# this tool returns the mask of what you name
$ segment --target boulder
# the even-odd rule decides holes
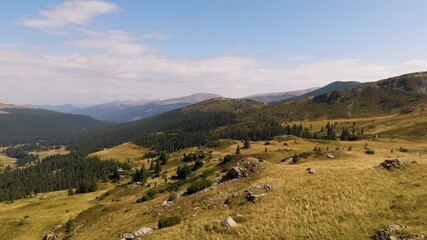
[[[310,167],[305,170],[310,174],[314,174],[318,172],[314,169],[315,168]]]
[[[329,159],[334,159],[335,157],[332,153],[328,153],[327,156]]]
[[[152,229],[148,227],[143,227],[137,230],[137,231],[133,233],[134,236],[138,236],[142,235],[149,234],[153,233],[153,229]]]
[[[389,225],[384,228],[380,229],[379,228],[371,238],[371,240],[392,240],[391,235],[397,231],[401,230],[401,229],[405,228],[405,227],[394,224],[390,225]]]
[[[120,240],[130,240],[135,238],[134,234],[130,233],[126,233],[122,235]]]
[[[393,159],[389,160],[385,160],[379,165],[388,170],[391,170],[395,168],[399,168],[403,167],[404,163],[399,159]]]
[[[228,217],[223,220],[222,219],[221,226],[226,227],[237,227],[238,225],[234,220],[234,219],[229,216]]]

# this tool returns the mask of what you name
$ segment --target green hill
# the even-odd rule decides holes
[[[88,133],[73,140],[73,145],[76,149],[93,151],[131,141],[145,147],[153,147],[164,150],[173,151],[186,147],[205,144],[214,139],[223,138],[265,140],[281,134],[303,134],[304,129],[290,129],[282,124],[293,121],[332,119],[351,119],[365,117],[373,117],[422,111],[426,100],[427,73],[413,73],[362,85],[358,85],[354,88],[337,90],[312,97],[308,97],[286,100],[267,105],[252,100],[242,99],[226,99],[222,98],[209,100],[165,113],[146,119],[116,126],[102,130]],[[305,133],[308,138],[311,134]]]
[[[16,143],[23,143],[32,141],[57,137],[63,137],[67,135],[79,133],[110,126],[113,124],[101,121],[99,121],[87,116],[59,113],[41,109],[30,109],[8,108],[4,108],[0,110],[4,113],[0,115],[0,144],[4,145]]]

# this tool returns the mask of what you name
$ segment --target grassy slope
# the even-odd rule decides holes
[[[51,228],[59,224],[63,224],[70,218],[74,218],[82,211],[94,205],[95,197],[101,194],[111,187],[110,185],[103,185],[98,192],[71,196],[67,196],[67,191],[60,191],[44,194],[40,194],[36,197],[20,200],[10,204],[0,203],[0,222],[2,227],[0,229],[0,239],[28,240],[41,239],[49,232]],[[41,196],[45,196],[45,199],[41,199]],[[21,221],[23,224],[19,225]]]
[[[263,142],[253,142],[250,149],[242,149],[242,156],[255,156],[265,160],[264,170],[249,178],[224,185],[210,191],[178,199],[171,207],[163,207],[159,204],[167,198],[167,193],[162,194],[154,200],[139,204],[134,202],[149,189],[145,187],[114,188],[102,201],[94,200],[101,192],[67,197],[65,191],[48,194],[49,198],[43,201],[36,198],[20,200],[14,203],[2,205],[0,212],[0,223],[9,229],[0,238],[29,239],[31,235],[41,236],[54,226],[83,211],[78,218],[78,224],[85,224],[72,239],[115,239],[123,232],[132,232],[143,226],[155,227],[159,218],[165,215],[178,214],[184,218],[184,222],[177,226],[159,230],[146,239],[276,239],[281,237],[288,239],[365,239],[378,228],[393,223],[412,226],[411,232],[427,233],[427,204],[424,200],[427,196],[427,161],[424,156],[427,152],[427,138],[409,140],[405,139],[377,138],[375,141],[342,142],[336,141],[310,141],[299,139],[289,139],[287,147],[281,142],[272,141],[267,147]],[[225,193],[240,192],[256,184],[273,184],[277,189],[267,194],[259,203],[248,203],[230,208],[224,207]],[[332,160],[326,159],[326,152],[317,157],[312,157],[295,165],[281,164],[279,160],[299,152],[312,150],[315,146],[334,151],[337,158]],[[223,155],[234,152],[237,144],[242,142],[226,140],[219,147],[202,149],[208,151],[213,151],[212,159],[205,161],[205,166],[214,166]],[[399,157],[406,161],[417,160],[418,164],[397,171],[387,172],[376,167],[385,159]],[[179,164],[178,157],[184,153],[199,149],[191,148],[173,154],[169,165],[163,169],[171,173]],[[231,214],[241,225],[237,228],[230,229],[220,227],[220,220]],[[375,155],[366,155],[362,150],[366,142],[370,148],[375,150]],[[318,174],[310,175],[305,172],[306,167],[317,168]],[[17,223],[26,215],[30,216],[21,227]],[[408,148],[409,153],[402,153],[398,151],[400,147]],[[161,180],[157,179],[149,182],[161,184]],[[353,151],[346,151],[351,144]],[[390,149],[395,149],[394,153],[390,153]],[[342,150],[336,151],[337,145]],[[269,152],[264,152],[266,146]]]

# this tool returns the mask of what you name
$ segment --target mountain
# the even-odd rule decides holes
[[[362,83],[355,81],[335,81],[337,82],[333,82],[325,86],[306,93],[299,95],[302,97],[315,96],[333,91],[338,90],[344,89],[348,89],[356,87],[362,84]]]
[[[304,120],[305,119],[331,119],[346,118],[369,117],[375,117],[383,115],[398,113],[404,111],[414,111],[419,109],[421,104],[425,104],[426,100],[427,72],[416,73],[408,74],[371,83],[357,84],[352,88],[342,89],[321,94],[314,97],[303,97],[275,103],[265,107],[263,110],[265,115],[275,116],[282,119]]]
[[[364,117],[374,117],[421,111],[427,99],[427,72],[410,74],[365,84],[357,84],[355,88],[338,90],[311,97],[303,97],[285,100],[269,104],[264,104],[250,99],[212,99],[145,119],[115,126],[95,133],[89,133],[83,137],[78,137],[75,141],[75,147],[80,148],[97,147],[102,146],[107,147],[117,145],[124,142],[132,141],[145,147],[154,147],[171,151],[190,146],[204,144],[213,139],[223,138],[240,139],[265,140],[286,133],[283,124],[290,121],[336,119],[348,119]]]
[[[316,86],[315,88],[311,88],[302,90],[291,91],[287,92],[267,93],[263,94],[258,94],[245,97],[244,98],[267,103],[272,102],[289,99],[292,98],[311,92],[318,89]]]
[[[34,108],[39,108],[52,111],[64,113],[71,113],[76,110],[78,109],[78,107],[72,104],[65,104],[63,105],[35,105]]]
[[[86,116],[60,113],[41,109],[33,109],[27,106],[19,106],[2,104],[0,107],[1,114],[0,115],[0,145],[28,142],[36,140],[69,135],[106,127],[113,124],[101,121]]]
[[[37,106],[40,108],[62,112],[90,116],[98,120],[121,123],[138,120],[153,116],[165,112],[190,105],[195,103],[214,98],[220,98],[221,96],[209,93],[199,93],[183,97],[163,100],[149,100],[145,99],[137,101],[117,101],[81,108],[71,105],[47,106]]]

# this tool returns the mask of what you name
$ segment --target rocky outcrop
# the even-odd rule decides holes
[[[143,227],[132,233],[126,233],[120,236],[120,240],[128,240],[135,239],[136,237],[144,235],[153,233],[153,229],[152,229],[148,227]]]
[[[52,228],[50,232],[46,235],[45,236],[43,239],[43,240],[47,240],[58,239],[56,238],[63,234],[61,233],[56,234],[58,233],[56,233],[58,229],[59,229],[63,226],[61,225],[56,225],[56,226]]]
[[[381,163],[380,166],[388,170],[391,170],[397,168],[401,168],[405,165],[404,164],[400,159],[393,159],[389,160],[383,160],[385,161]]]
[[[243,178],[248,176],[253,173],[261,166],[261,162],[256,158],[250,157],[242,159],[238,162],[236,166],[230,169],[221,180],[221,182],[229,181],[235,179]]]
[[[426,236],[422,234],[411,234],[413,233],[407,234],[399,234],[399,231],[409,228],[408,226],[402,226],[394,224],[390,224],[392,225],[389,225],[384,228],[378,229],[375,233],[371,238],[371,240],[390,240],[394,239],[405,240],[409,240],[426,239]]]

